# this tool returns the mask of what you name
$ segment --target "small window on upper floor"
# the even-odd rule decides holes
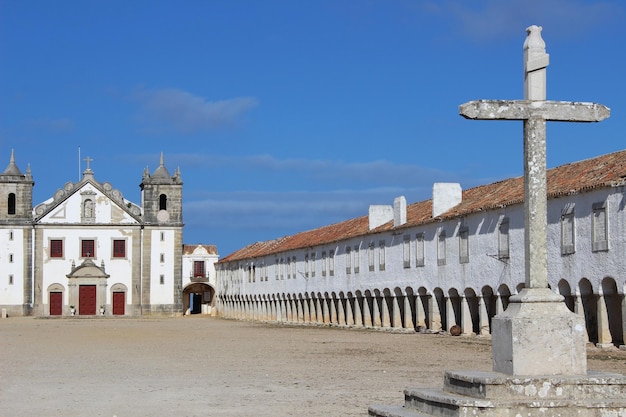
[[[469,263],[469,231],[467,227],[463,227],[459,229],[459,263]]]
[[[352,262],[351,247],[346,245],[345,252],[345,253],[346,274],[351,274],[352,272]]]
[[[379,244],[379,269],[380,271],[384,271],[386,267],[386,258],[385,241],[380,241]]]
[[[447,265],[446,264],[446,234],[443,230],[439,233],[438,237],[437,248],[437,262],[439,266]]]
[[[509,219],[505,217],[501,221],[499,225],[498,232],[498,259],[508,259],[510,255],[509,224]]]
[[[375,263],[374,252],[375,246],[374,242],[370,242],[368,249],[368,261],[369,271],[374,271],[375,269]]]
[[[592,209],[593,213],[592,226],[592,251],[605,251],[609,250],[608,237],[608,225],[607,206],[606,202],[592,204]]]
[[[561,249],[562,255],[566,255],[575,253],[575,207],[573,203],[568,203],[562,211],[561,220]]]
[[[164,253],[161,253],[160,256],[160,263],[164,263],[165,261],[165,257]]]
[[[410,268],[411,264],[411,258],[410,260],[411,255],[410,246],[411,248],[410,241],[410,235],[404,235],[403,238],[403,264],[404,268]]]
[[[161,194],[159,197],[159,210],[167,210],[167,198],[166,194]]]
[[[323,251],[322,253],[322,257],[321,261],[322,265],[321,267],[322,271],[322,275],[324,278],[327,274],[327,255],[326,251]]]
[[[421,267],[425,265],[424,252],[424,233],[418,233],[416,236],[416,253],[415,251],[416,259],[416,265],[417,267]]]
[[[91,239],[82,239],[81,242],[81,257],[86,258],[95,258],[95,240]]]
[[[63,258],[63,240],[61,239],[51,239],[49,242],[49,249],[50,257],[53,258]]]
[[[9,275],[8,279],[8,283],[9,285],[13,285],[14,281],[14,277],[13,275]]]
[[[334,267],[335,269],[334,260],[334,256],[335,252],[334,250],[330,250],[329,253],[328,263],[329,269],[329,274],[330,276],[334,276]]]
[[[9,239],[11,242],[14,238],[14,234],[12,230],[10,231],[9,232]]]
[[[161,241],[165,241],[165,234],[166,233],[162,232],[160,234],[160,239]]]
[[[357,274],[360,272],[360,257],[359,253],[360,253],[359,245],[355,245],[353,249],[353,253],[354,261],[353,263],[354,273]]]
[[[126,256],[126,240],[124,239],[114,239],[113,242],[113,258],[125,258]]]
[[[9,193],[8,198],[8,209],[7,213],[10,215],[12,215],[16,214],[16,195],[13,193]]]
[[[13,263],[14,261],[14,256],[13,254],[9,254],[9,263]]]

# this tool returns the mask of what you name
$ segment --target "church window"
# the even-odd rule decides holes
[[[352,270],[351,257],[351,247],[347,245],[345,254],[346,266],[346,274],[351,274]]]
[[[8,213],[9,215],[13,215],[16,214],[16,196],[14,193],[10,193],[8,196]]]
[[[379,244],[379,268],[380,272],[385,270],[385,266],[386,260],[385,261],[386,256],[385,245],[385,241],[380,241]]]
[[[498,234],[498,259],[508,259],[510,255],[509,242],[509,218],[503,218],[499,225]]]
[[[86,258],[95,258],[95,241],[92,239],[84,239],[82,240],[81,241],[81,257]]]
[[[355,274],[359,273],[360,268],[359,247],[357,244],[354,248],[353,253],[354,251],[354,272]]]
[[[53,258],[63,258],[63,240],[59,239],[51,239],[50,242],[49,246],[50,250],[50,257]]]
[[[439,266],[446,265],[446,235],[445,231],[441,231],[438,236],[437,255],[437,262]]]
[[[201,277],[201,278],[205,277],[205,262],[203,261],[194,261],[193,266],[193,271],[194,277]]]
[[[114,239],[113,242],[113,257],[116,258],[125,258],[126,256],[126,240],[122,239]]]
[[[374,243],[375,242],[370,242],[368,249],[368,259],[369,271],[374,271],[375,269],[374,249],[375,248]]]
[[[9,275],[8,279],[8,283],[9,285],[13,285],[14,281],[14,277],[11,273],[11,275]]]
[[[403,264],[404,268],[410,268],[410,235],[404,235],[403,238]]]
[[[323,251],[322,254],[322,261],[321,259],[322,265],[322,275],[324,278],[327,274],[327,255],[326,251]]]
[[[463,227],[459,229],[459,263],[469,263],[469,231],[467,227]]]
[[[335,252],[334,250],[330,250],[329,253],[329,260],[328,258],[329,266],[329,274],[330,276],[334,276],[334,267],[335,269],[334,260],[334,256]]]
[[[166,194],[161,194],[159,197],[159,210],[167,210],[167,198]]]
[[[165,283],[165,277],[162,273],[160,276],[160,285],[164,285]]]
[[[593,235],[592,248],[593,251],[606,251],[609,249],[608,244],[608,220],[607,215],[606,202],[601,203],[596,203],[592,205],[593,218],[592,219],[592,237]]]
[[[572,254],[575,253],[575,207],[573,203],[568,203],[562,211],[561,218],[561,249],[562,255]]]
[[[424,252],[424,233],[418,233],[416,236],[416,253],[415,251],[416,259],[416,265],[417,267],[421,267],[425,265]]]

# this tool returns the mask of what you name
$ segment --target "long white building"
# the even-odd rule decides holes
[[[162,154],[159,166],[151,175],[146,167],[141,182],[141,205],[131,202],[109,183],[97,181],[88,163],[80,181],[66,183],[47,200],[32,207],[33,179],[29,168],[25,174],[19,170],[12,152],[9,165],[0,176],[0,307],[8,316],[23,315],[51,316],[76,315],[112,315],[179,314],[197,292],[206,295],[195,300],[201,304],[210,303],[215,290],[209,284],[209,275],[183,280],[182,207],[182,181],[179,169],[171,176],[164,165]]]
[[[231,318],[355,326],[447,330],[457,324],[463,334],[489,334],[491,317],[507,308],[509,297],[524,287],[523,177],[518,177],[466,190],[455,184],[434,184],[432,199],[407,205],[404,197],[395,198],[393,206],[370,206],[369,215],[270,241],[254,243],[223,258],[216,264],[218,279],[217,309],[220,315]],[[550,288],[564,297],[564,301],[571,310],[585,316],[589,340],[603,346],[623,345],[626,331],[626,192],[626,150],[548,170],[548,262]]]

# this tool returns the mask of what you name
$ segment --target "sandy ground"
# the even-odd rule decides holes
[[[403,404],[403,388],[420,386],[441,387],[443,371],[447,369],[491,370],[490,340],[484,338],[421,334],[402,334],[374,331],[310,327],[291,327],[224,320],[196,316],[175,318],[113,319],[55,319],[11,318],[0,321],[0,417],[35,416],[301,416],[365,416],[370,404]],[[599,351],[592,348],[589,352],[589,369],[626,373],[626,351]]]

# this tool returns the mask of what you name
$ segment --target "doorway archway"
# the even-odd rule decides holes
[[[183,309],[185,315],[192,314],[212,314],[212,310],[215,291],[211,285],[206,283],[191,283],[185,287],[183,291]]]

